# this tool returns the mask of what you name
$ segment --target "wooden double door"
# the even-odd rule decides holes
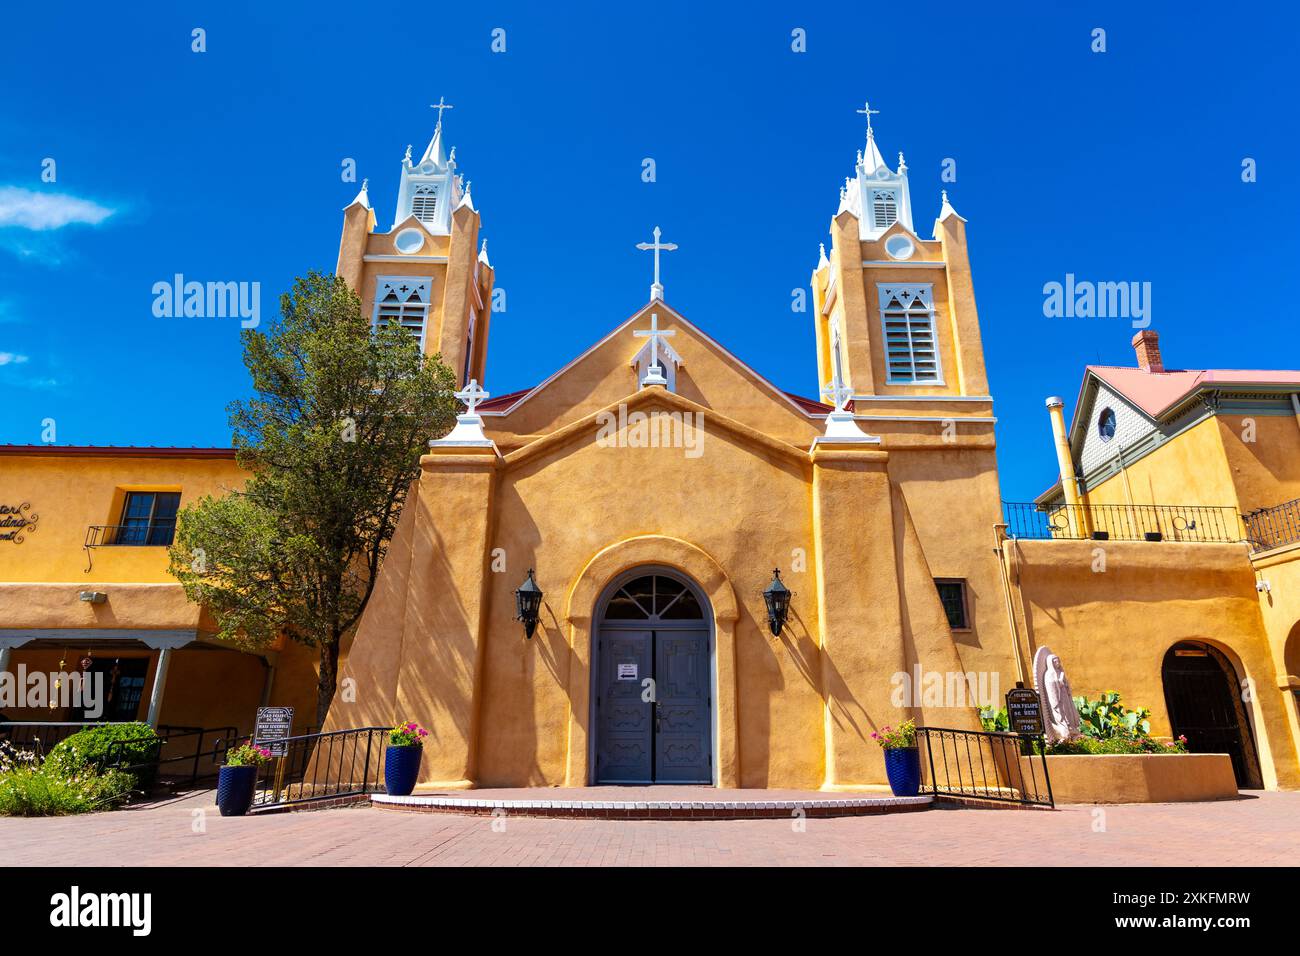
[[[611,599],[597,635],[593,686],[596,735],[594,783],[602,784],[646,784],[655,783],[708,784],[713,782],[712,660],[709,629],[697,598],[684,583],[663,575],[651,575],[632,580]]]

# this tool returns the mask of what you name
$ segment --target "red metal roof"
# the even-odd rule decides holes
[[[1213,369],[1207,370],[1168,370],[1161,372],[1151,372],[1140,368],[1090,365],[1087,369],[1133,402],[1151,417],[1157,418],[1187,396],[1203,386],[1227,387],[1238,386],[1300,386],[1300,371],[1246,370]]]
[[[234,448],[223,448],[136,446],[65,446],[45,444],[31,445],[0,444],[0,455],[62,457],[109,457],[235,459],[236,453]]]

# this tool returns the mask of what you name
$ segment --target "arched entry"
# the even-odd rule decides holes
[[[1231,663],[1222,652],[1208,644],[1197,642],[1180,642],[1168,651],[1163,662],[1162,677],[1168,714],[1174,736],[1186,736],[1188,751],[1195,753],[1226,753],[1231,757],[1238,788],[1257,789],[1262,787],[1256,748],[1240,690],[1240,679]]]
[[[702,592],[690,580],[665,568],[638,568],[616,578],[597,605],[592,675],[594,783],[603,784],[694,783],[707,784],[713,782],[713,665],[712,613]]]

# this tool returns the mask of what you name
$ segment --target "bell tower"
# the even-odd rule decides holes
[[[454,147],[448,152],[444,149],[443,112],[453,107],[441,99],[432,107],[439,112],[431,140],[417,163],[409,145],[401,162],[393,225],[388,232],[379,232],[366,181],[355,199],[345,209],[337,272],[361,298],[363,313],[376,326],[382,322],[399,324],[417,338],[425,355],[439,355],[455,374],[458,387],[473,379],[484,381],[494,273],[479,235],[482,220],[473,202],[470,187],[457,172]]]
[[[944,192],[931,238],[921,238],[914,225],[907,166],[900,151],[896,169],[888,167],[875,140],[872,117],[879,112],[866,104],[856,112],[867,117],[865,148],[858,151],[854,171],[841,188],[839,206],[831,225],[831,253],[822,252],[811,279],[815,311],[819,388],[831,387],[837,360],[858,408],[887,399],[893,402],[966,398],[988,401],[988,385],[965,238],[965,220],[956,213]]]

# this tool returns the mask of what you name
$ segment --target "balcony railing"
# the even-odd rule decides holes
[[[1027,539],[1081,539],[1135,541],[1238,542],[1244,538],[1240,516],[1231,506],[1175,505],[1068,505],[1042,506],[1032,503],[1003,502],[1004,514],[1009,537]]]
[[[89,548],[109,546],[168,546],[172,544],[175,531],[174,522],[144,525],[90,526],[87,531],[84,547]]]
[[[1300,541],[1300,498],[1279,505],[1264,509],[1259,509],[1243,516],[1249,542],[1253,551],[1263,551]]]

